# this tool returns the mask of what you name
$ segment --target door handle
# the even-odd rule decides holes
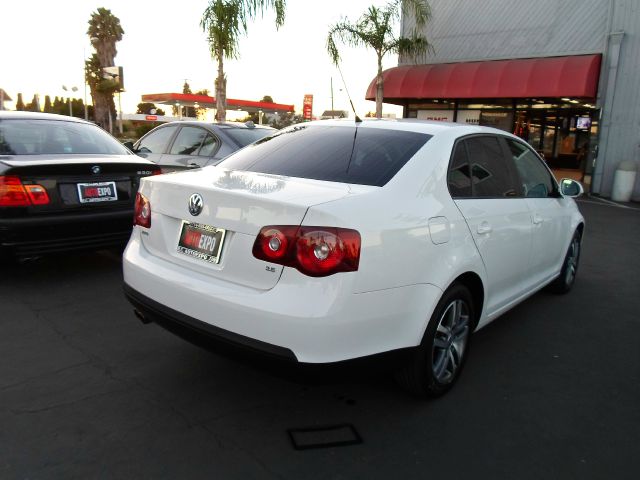
[[[480,234],[487,234],[491,232],[492,231],[492,227],[491,226],[488,222],[484,221],[477,226],[477,233]]]
[[[534,213],[532,217],[532,220],[533,224],[537,225],[543,223],[543,217],[538,213]]]

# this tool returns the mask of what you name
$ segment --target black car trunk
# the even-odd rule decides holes
[[[158,168],[145,163],[136,161],[136,157],[132,157],[132,161],[88,157],[80,159],[58,161],[52,160],[39,160],[34,156],[32,161],[22,157],[20,161],[0,159],[0,165],[8,167],[1,170],[0,175],[18,177],[23,185],[39,185],[44,188],[49,199],[48,203],[20,208],[3,209],[8,215],[12,209],[10,217],[53,214],[64,212],[90,213],[96,211],[133,209],[133,202],[141,177],[153,174]]]
[[[0,157],[0,177],[5,183],[12,182],[21,184],[26,192],[34,189],[38,196],[29,198],[29,205],[0,206],[0,250],[7,249],[17,256],[28,256],[61,251],[92,249],[124,244],[130,235],[135,197],[141,178],[159,172],[158,167],[134,156],[90,156],[71,159],[63,154],[58,161],[49,155],[46,160],[33,156],[21,156],[19,160],[8,157]]]

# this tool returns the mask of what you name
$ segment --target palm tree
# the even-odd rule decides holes
[[[116,43],[121,40],[124,33],[119,19],[113,15],[109,9],[99,7],[90,17],[87,33],[96,52],[90,59],[85,62],[85,76],[87,83],[90,87],[92,97],[95,108],[95,121],[106,129],[110,124],[109,120],[111,113],[116,111],[113,99],[113,93],[119,89],[119,82],[103,78],[102,71],[104,67],[114,66],[114,59],[117,54]]]
[[[355,47],[364,46],[373,49],[377,56],[376,99],[376,117],[381,119],[382,113],[383,87],[382,60],[386,54],[391,53],[411,56],[415,59],[418,55],[423,54],[432,48],[430,44],[420,31],[432,17],[430,7],[426,0],[394,0],[381,7],[370,6],[356,23],[352,23],[346,18],[331,27],[327,39],[327,50],[334,64],[339,65],[340,57],[336,44],[337,39],[348,45]],[[394,32],[395,23],[400,19],[401,13],[411,13],[414,18],[414,28],[408,36],[396,36]]]
[[[247,33],[247,22],[251,19],[255,18],[258,13],[263,14],[268,9],[274,9],[276,13],[276,28],[282,26],[285,14],[286,0],[209,0],[209,3],[202,16],[200,26],[207,35],[211,54],[213,59],[217,60],[218,65],[215,83],[216,111],[216,119],[221,122],[226,120],[226,77],[224,71],[224,59],[235,59],[239,57],[239,40],[242,35]]]

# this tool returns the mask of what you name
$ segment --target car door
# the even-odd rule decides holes
[[[161,164],[162,157],[165,153],[171,141],[177,130],[176,125],[164,125],[166,126],[161,126],[149,132],[134,144],[134,152],[139,156],[147,159],[157,164]]]
[[[220,145],[220,141],[212,133],[205,129],[197,126],[184,125],[180,129],[175,138],[167,154],[162,157],[163,170],[179,170],[202,167],[213,157]]]
[[[528,278],[532,287],[545,282],[557,275],[560,269],[570,235],[567,226],[571,224],[569,211],[566,207],[566,201],[559,193],[557,185],[549,169],[535,152],[528,145],[514,139],[504,137],[507,153],[513,160],[521,182],[526,201],[531,213],[533,243],[529,265],[530,274]]]
[[[500,313],[522,294],[526,283],[523,279],[529,266],[532,230],[530,213],[526,200],[522,197],[515,168],[504,154],[503,146],[496,135],[473,135],[460,140],[455,144],[448,174],[449,189],[456,204],[466,221],[485,266],[487,279],[485,304],[488,316]]]

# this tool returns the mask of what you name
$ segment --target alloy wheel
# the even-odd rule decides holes
[[[572,241],[568,254],[567,259],[567,263],[565,277],[565,281],[567,285],[571,285],[575,278],[577,272],[580,250],[580,240],[578,236],[575,236]]]
[[[435,333],[432,351],[432,367],[434,378],[441,384],[447,384],[453,381],[457,371],[461,367],[467,345],[470,329],[470,322],[469,307],[466,302],[460,299],[455,299],[445,309],[440,319]]]

